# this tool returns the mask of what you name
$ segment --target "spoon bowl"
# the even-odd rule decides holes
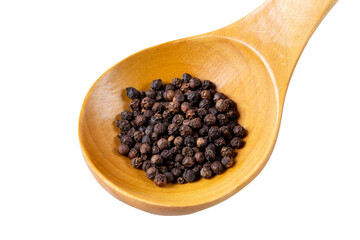
[[[126,58],[105,72],[90,89],[84,101],[79,120],[79,135],[82,152],[90,170],[100,184],[115,197],[128,204],[140,209],[153,213],[165,215],[175,215],[192,213],[216,204],[235,194],[257,176],[267,162],[273,150],[279,128],[286,88],[297,59],[316,25],[307,29],[308,35],[298,45],[290,46],[295,52],[285,56],[288,62],[282,65],[274,65],[274,60],[281,60],[282,58],[269,58],[275,49],[268,52],[263,46],[270,43],[253,41],[256,34],[251,35],[246,31],[247,21],[254,21],[262,14],[268,17],[267,10],[276,8],[272,5],[283,1],[268,1],[242,20],[222,29],[209,33],[189,38],[173,41],[143,50]],[[169,184],[161,188],[157,187],[153,182],[146,178],[145,173],[132,167],[128,158],[117,154],[117,148],[120,143],[116,136],[119,130],[114,125],[116,115],[128,108],[129,101],[124,88],[131,86],[143,90],[148,89],[153,79],[161,78],[167,84],[172,78],[181,76],[185,71],[203,80],[208,79],[214,82],[218,91],[223,92],[236,103],[241,116],[239,122],[249,130],[245,147],[239,151],[235,159],[235,165],[224,173],[209,180],[204,179],[188,184]],[[310,22],[317,24],[336,1],[324,1],[319,12]],[[278,46],[279,39],[273,41],[274,46]],[[302,4],[300,0],[292,3]],[[312,3],[316,0],[306,0]],[[238,30],[245,28],[245,32]]]

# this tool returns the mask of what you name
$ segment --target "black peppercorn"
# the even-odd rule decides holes
[[[121,117],[124,121],[125,120],[131,121],[133,117],[133,115],[131,111],[124,111],[121,113]]]
[[[191,75],[187,73],[183,73],[182,77],[182,81],[186,83],[188,83],[192,77]]]
[[[181,103],[185,101],[185,97],[183,93],[179,90],[178,89],[175,93],[173,100],[173,101],[177,101],[177,102]]]
[[[169,112],[173,114],[179,112],[180,108],[180,103],[176,101],[172,101],[174,102],[170,102],[167,108]]]
[[[201,83],[200,79],[196,78],[197,77],[192,77],[189,82],[190,88],[195,89],[197,89],[201,84]]]
[[[129,146],[123,144],[118,147],[118,152],[122,155],[126,155],[128,154],[130,149],[129,150]]]
[[[222,137],[219,138],[214,140],[214,142],[215,146],[220,147],[224,146],[226,143],[225,139]]]
[[[183,177],[178,177],[177,179],[177,183],[180,184],[186,183],[185,182],[185,181]]]
[[[203,125],[201,129],[200,128],[198,132],[200,136],[206,136],[208,134],[209,128],[207,125]]]
[[[208,149],[205,149],[205,156],[206,160],[210,161],[214,161],[216,157],[216,152],[212,150]]]
[[[131,165],[135,168],[140,168],[142,164],[141,158],[140,157],[136,157],[132,159],[131,160]]]
[[[202,122],[201,118],[198,117],[196,118],[191,119],[189,126],[190,124],[190,128],[191,127],[194,129],[198,129],[202,127]]]
[[[233,157],[234,153],[233,149],[230,147],[224,146],[226,147],[222,147],[221,152],[220,152],[222,157]]]
[[[151,148],[149,144],[142,144],[140,148],[140,153],[143,154],[149,154],[151,152]]]
[[[169,125],[168,128],[168,135],[171,135],[176,134],[177,130],[179,129],[178,125],[177,125],[173,123]]]
[[[233,132],[236,137],[238,137],[242,138],[246,137],[247,133],[247,131],[244,127],[240,125],[236,125],[233,129]]]
[[[172,101],[175,95],[175,94],[174,90],[168,90],[164,93],[166,94],[166,98],[168,101]]]
[[[167,183],[167,179],[165,175],[163,174],[156,174],[154,178],[154,182],[157,186],[162,187],[166,185]]]
[[[117,122],[117,127],[119,127],[121,131],[125,131],[124,132],[128,131],[131,127],[131,125],[129,121],[125,120],[119,120],[121,121]]]
[[[179,114],[176,114],[172,119],[172,123],[173,123],[179,126],[183,123],[184,119],[183,115]]]
[[[216,124],[216,116],[211,114],[207,114],[204,118],[204,123],[207,125],[211,125],[209,126],[214,125]]]
[[[157,94],[156,91],[152,90],[154,89],[150,89],[145,92],[145,96],[149,97],[154,99],[155,98]]]
[[[196,142],[196,139],[191,135],[187,136],[186,136],[184,140],[184,145],[190,147],[194,147]]]
[[[198,108],[203,108],[208,109],[210,106],[210,101],[206,99],[202,99],[204,100],[201,100],[198,106],[200,107]]]
[[[140,99],[132,99],[129,104],[130,109],[134,111],[136,110],[139,111],[140,109]]]
[[[205,178],[206,179],[210,179],[212,176],[213,175],[211,170],[210,167],[203,167],[200,172],[201,177]]]
[[[220,136],[219,129],[217,126],[211,126],[209,130],[208,134],[210,141],[212,141],[216,139]]]
[[[215,108],[220,112],[224,112],[228,111],[229,107],[229,105],[228,101],[227,101],[223,99],[219,99],[216,103]]]
[[[194,157],[185,157],[182,162],[182,164],[186,167],[191,167],[195,164],[195,160]]]
[[[133,137],[136,142],[141,142],[142,140],[143,135],[144,137],[144,133],[140,131],[136,131],[135,130],[134,135]]]
[[[245,141],[244,143],[243,139],[236,137],[235,137],[230,141],[230,145],[234,148],[241,148],[245,145]]]
[[[196,111],[197,115],[202,118],[203,117],[208,114],[208,111],[204,108],[198,108]]]
[[[227,157],[223,157],[221,160],[222,165],[226,168],[228,168],[232,166],[234,162],[233,158],[231,157],[229,157],[225,156]]]
[[[211,100],[212,96],[209,90],[202,90],[200,94],[200,95],[202,99]]]
[[[150,160],[151,164],[155,166],[161,166],[163,162],[163,160],[161,156],[159,155],[153,155]]]
[[[225,99],[227,97],[222,93],[220,93],[218,92],[214,94],[213,101],[217,101],[221,99]]]
[[[206,147],[208,143],[207,138],[201,137],[196,140],[196,145],[200,148],[204,148]]]
[[[219,128],[220,135],[227,139],[228,139],[232,138],[232,135],[228,127],[229,126],[223,126]]]
[[[185,169],[184,174],[183,172],[183,177],[185,181],[189,183],[189,182],[193,182],[195,180],[196,176],[193,170],[191,169]]]
[[[143,115],[139,115],[135,118],[135,122],[137,126],[144,126],[146,124],[147,120],[145,116]]]
[[[167,129],[163,123],[158,123],[154,125],[153,132],[159,135],[162,135],[166,133],[167,131]]]
[[[174,145],[180,147],[183,145],[183,137],[179,136],[177,136],[174,140]]]
[[[160,149],[156,146],[153,146],[152,149],[152,155],[155,155],[160,153]]]
[[[191,109],[191,104],[188,102],[183,102],[180,107],[181,111],[184,113],[185,113]]]
[[[177,78],[173,78],[175,79],[172,79],[172,83],[175,87],[180,88],[180,87],[182,83],[182,79]]]
[[[185,158],[184,157],[183,155],[179,153],[178,155],[177,153],[174,159],[175,162],[183,162],[181,161]]]
[[[154,179],[156,174],[158,174],[158,170],[154,167],[150,167],[146,170],[146,174],[147,178],[150,178],[148,179],[152,180]]]
[[[177,168],[173,168],[172,170],[171,168],[171,173],[173,174],[175,178],[180,177],[182,175],[182,171],[181,170]]]
[[[196,91],[189,91],[188,95],[187,93],[187,98],[190,103],[194,103],[199,101],[200,97],[200,94]]]
[[[142,169],[143,171],[147,171],[147,169],[148,169],[152,166],[149,160],[147,160],[143,162],[142,165]]]
[[[205,160],[205,156],[204,156],[203,152],[196,152],[194,156],[195,160],[197,163],[201,163]]]
[[[184,147],[182,150],[182,155],[186,157],[192,157],[194,154],[194,152],[191,147]]]
[[[163,138],[161,138],[161,139],[157,141],[157,145],[161,151],[168,147],[169,145],[169,143],[167,139]]]
[[[170,151],[168,149],[164,149],[160,154],[160,156],[164,159],[168,159],[171,155]]]
[[[128,87],[127,89],[126,87],[127,96],[131,99],[139,98],[140,97],[140,93],[134,88],[132,87]]]
[[[221,124],[221,126],[224,125],[228,124],[228,119],[226,115],[224,114],[218,114],[217,116],[217,120],[220,126]]]
[[[130,147],[133,146],[134,142],[131,136],[125,135],[121,137],[120,140],[121,143]]]
[[[215,162],[211,163],[211,169],[213,173],[217,174],[221,174],[224,170],[224,168],[222,164],[218,161],[213,161]]]
[[[163,87],[162,80],[160,79],[155,79],[157,80],[153,80],[152,84],[151,82],[151,87],[153,90],[158,91],[162,89]]]
[[[191,109],[187,111],[186,114],[186,118],[190,120],[194,118],[196,115],[196,110],[195,109]]]
[[[180,126],[179,131],[181,136],[184,137],[191,135],[192,135],[193,131],[192,131],[191,127],[188,126],[183,124],[183,125]]]
[[[218,110],[214,107],[212,107],[208,109],[209,114],[211,114],[215,116],[218,114]]]
[[[164,174],[166,177],[168,183],[169,183],[173,182],[175,178],[174,179],[174,175],[170,172],[165,172]]]

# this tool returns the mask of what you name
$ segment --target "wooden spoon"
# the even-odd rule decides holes
[[[228,198],[240,190],[256,177],[266,164],[273,150],[278,133],[286,90],[293,71],[301,52],[314,31],[324,17],[337,1],[333,0],[269,0],[244,18],[222,29],[197,36],[173,41],[143,50],[121,61],[104,73],[89,90],[82,107],[79,122],[79,135],[82,152],[90,170],[100,184],[115,197],[132,206],[153,213],[164,215],[174,215],[187,214],[207,208]],[[120,141],[116,138],[117,129],[114,125],[114,119],[122,111],[128,108],[129,101],[126,96],[125,88],[131,86],[144,90],[148,89],[152,80],[160,78],[169,83],[173,77],[179,77],[185,72],[203,79],[209,79],[216,83],[217,89],[227,95],[237,103],[241,116],[240,122],[249,130],[246,146],[237,155],[236,164],[224,173],[209,180],[204,179],[188,184],[170,184],[161,188],[146,178],[145,173],[132,167],[128,158],[120,156],[116,151]]]

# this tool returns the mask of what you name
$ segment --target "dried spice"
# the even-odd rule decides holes
[[[180,184],[189,183],[201,178],[209,179],[223,172],[234,165],[235,149],[244,147],[245,143],[244,139],[249,132],[236,121],[240,115],[237,111],[235,103],[224,94],[216,91],[213,83],[209,80],[202,81],[185,72],[181,78],[173,78],[171,83],[163,84],[161,79],[154,80],[151,84],[151,88],[144,92],[133,87],[126,88],[126,94],[131,100],[129,106],[130,110],[123,111],[120,115],[121,119],[116,119],[115,125],[119,128],[119,138],[121,143],[117,150],[120,154],[131,158],[130,164],[135,168],[141,169],[146,172],[146,176],[158,186],[161,187],[169,183],[176,183]]]

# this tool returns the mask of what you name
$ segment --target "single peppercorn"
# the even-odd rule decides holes
[[[217,92],[217,93],[214,94],[213,101],[215,101],[215,102],[221,99],[225,99],[227,97],[222,93]]]
[[[149,97],[154,99],[155,98],[157,94],[156,91],[155,91],[152,89],[147,89],[149,90],[145,91],[145,96]]]
[[[196,152],[194,156],[196,162],[198,163],[202,163],[205,159],[204,153],[202,152]]]
[[[190,88],[195,89],[197,89],[201,84],[201,83],[200,79],[196,78],[197,77],[192,77],[189,82]]]
[[[127,155],[129,152],[130,151],[129,146],[123,144],[118,147],[118,152],[122,155]]]
[[[131,99],[139,98],[140,97],[140,93],[134,88],[132,87],[128,87],[127,89],[126,87],[127,96]]]
[[[154,130],[153,128],[154,133],[159,134],[157,135],[162,135],[166,133],[167,129],[163,123],[158,123],[154,125]]]
[[[182,164],[186,167],[192,167],[195,163],[195,158],[193,157],[185,157],[182,162]]]
[[[124,121],[125,120],[131,121],[133,117],[133,115],[131,111],[124,111],[122,112],[121,113],[121,117]]]
[[[188,126],[183,124],[183,125],[180,126],[179,131],[181,136],[184,137],[191,135],[192,135],[193,132],[191,127]]]
[[[191,104],[188,102],[183,102],[180,107],[181,111],[184,113],[185,113],[191,109]]]
[[[218,114],[217,116],[217,120],[220,126],[221,124],[221,126],[224,125],[228,124],[228,117],[224,114]]]
[[[160,79],[155,79],[157,80],[153,80],[151,84],[151,88],[156,91],[158,91],[162,89],[163,87],[162,80]]]
[[[151,148],[149,144],[142,144],[140,148],[140,153],[143,154],[149,154],[151,152]]]
[[[194,129],[198,129],[202,127],[202,122],[201,118],[198,117],[196,118],[191,119],[189,126],[190,124],[190,128],[191,127]]]
[[[161,151],[162,150],[163,150],[169,146],[169,144],[167,140],[168,139],[162,138],[161,139],[157,141],[157,145]]]
[[[185,182],[185,181],[183,177],[178,177],[177,179],[177,183],[180,184],[186,183]]]
[[[183,137],[179,136],[177,136],[174,140],[174,145],[180,147],[183,145]]]
[[[191,135],[187,136],[186,136],[184,140],[184,145],[190,147],[194,147],[196,142],[196,139]]]
[[[216,116],[211,114],[207,114],[204,118],[204,123],[207,125],[212,126],[210,125],[215,125],[216,123]]]
[[[195,180],[196,176],[193,170],[191,169],[185,169],[185,170],[182,176],[183,176],[184,180],[189,183],[189,182],[193,182]]]
[[[140,168],[142,164],[141,158],[140,157],[136,157],[131,160],[131,165],[135,168]]]
[[[230,107],[228,101],[227,101],[223,99],[219,99],[216,103],[215,108],[220,112],[226,112],[229,108]]]
[[[200,98],[200,94],[196,91],[189,91],[188,95],[187,93],[187,98],[190,103],[194,103],[198,102]]]
[[[175,87],[179,88],[180,87],[182,83],[182,79],[178,78],[174,78],[172,79],[172,83]]]
[[[192,77],[191,75],[187,73],[183,73],[182,77],[182,81],[186,83],[188,83]]]
[[[200,136],[206,136],[208,134],[209,128],[207,125],[202,125],[202,126],[201,130],[200,128],[198,132]]]
[[[174,175],[170,172],[165,172],[164,174],[166,177],[168,183],[169,183],[173,182],[175,178],[174,179]]]
[[[204,148],[206,147],[208,143],[207,138],[201,137],[196,140],[196,145],[200,148]]]
[[[130,147],[134,145],[134,141],[131,136],[125,135],[121,137],[120,140],[121,143]]]
[[[140,110],[140,99],[132,99],[129,104],[130,109],[134,111],[138,110],[136,111]]]
[[[162,187],[166,185],[167,183],[167,179],[165,175],[163,174],[156,174],[154,178],[154,182],[157,186]]]
[[[234,152],[232,148],[227,146],[225,146],[221,148],[221,152],[220,152],[222,157],[232,157],[234,154]]]
[[[226,143],[225,139],[222,137],[215,139],[214,142],[215,146],[220,147],[224,146]]]
[[[135,118],[135,122],[137,126],[144,126],[146,124],[147,120],[147,118],[143,115],[139,115]]]
[[[222,164],[218,161],[213,161],[215,162],[211,163],[211,169],[213,173],[217,174],[221,174],[224,170],[224,168]]]
[[[233,165],[234,161],[232,157],[226,157],[228,156],[224,157],[221,159],[221,161],[222,165],[226,168],[229,168]]]
[[[177,125],[173,123],[169,125],[168,128],[168,135],[171,135],[176,134],[177,130],[179,129],[178,125]]]
[[[211,171],[210,167],[203,167],[200,172],[200,176],[206,179],[210,179],[211,178],[213,174],[212,173],[212,169]]]
[[[236,125],[233,129],[234,136],[242,138],[246,137],[247,133],[247,131],[244,127],[240,125]]]
[[[209,90],[202,90],[200,94],[200,95],[202,99],[211,100],[212,96]]]
[[[244,143],[243,139],[236,137],[235,137],[230,141],[230,145],[234,148],[241,148],[245,145],[245,141]]]
[[[163,162],[163,160],[161,156],[159,155],[153,155],[150,160],[151,164],[155,166],[161,166],[161,165]]]
[[[210,161],[214,161],[216,157],[216,152],[212,150],[208,149],[205,149],[205,156],[206,160]]]
[[[146,171],[152,166],[150,161],[148,160],[147,160],[143,162],[142,165],[142,170],[145,171]]]
[[[182,155],[186,157],[192,157],[194,154],[194,152],[191,147],[184,147],[182,150]]]
[[[166,93],[166,98],[168,101],[172,101],[175,95],[175,94],[174,90],[168,90],[164,93]]]
[[[202,118],[208,114],[208,113],[207,109],[203,108],[198,108],[196,111],[197,115]]]

